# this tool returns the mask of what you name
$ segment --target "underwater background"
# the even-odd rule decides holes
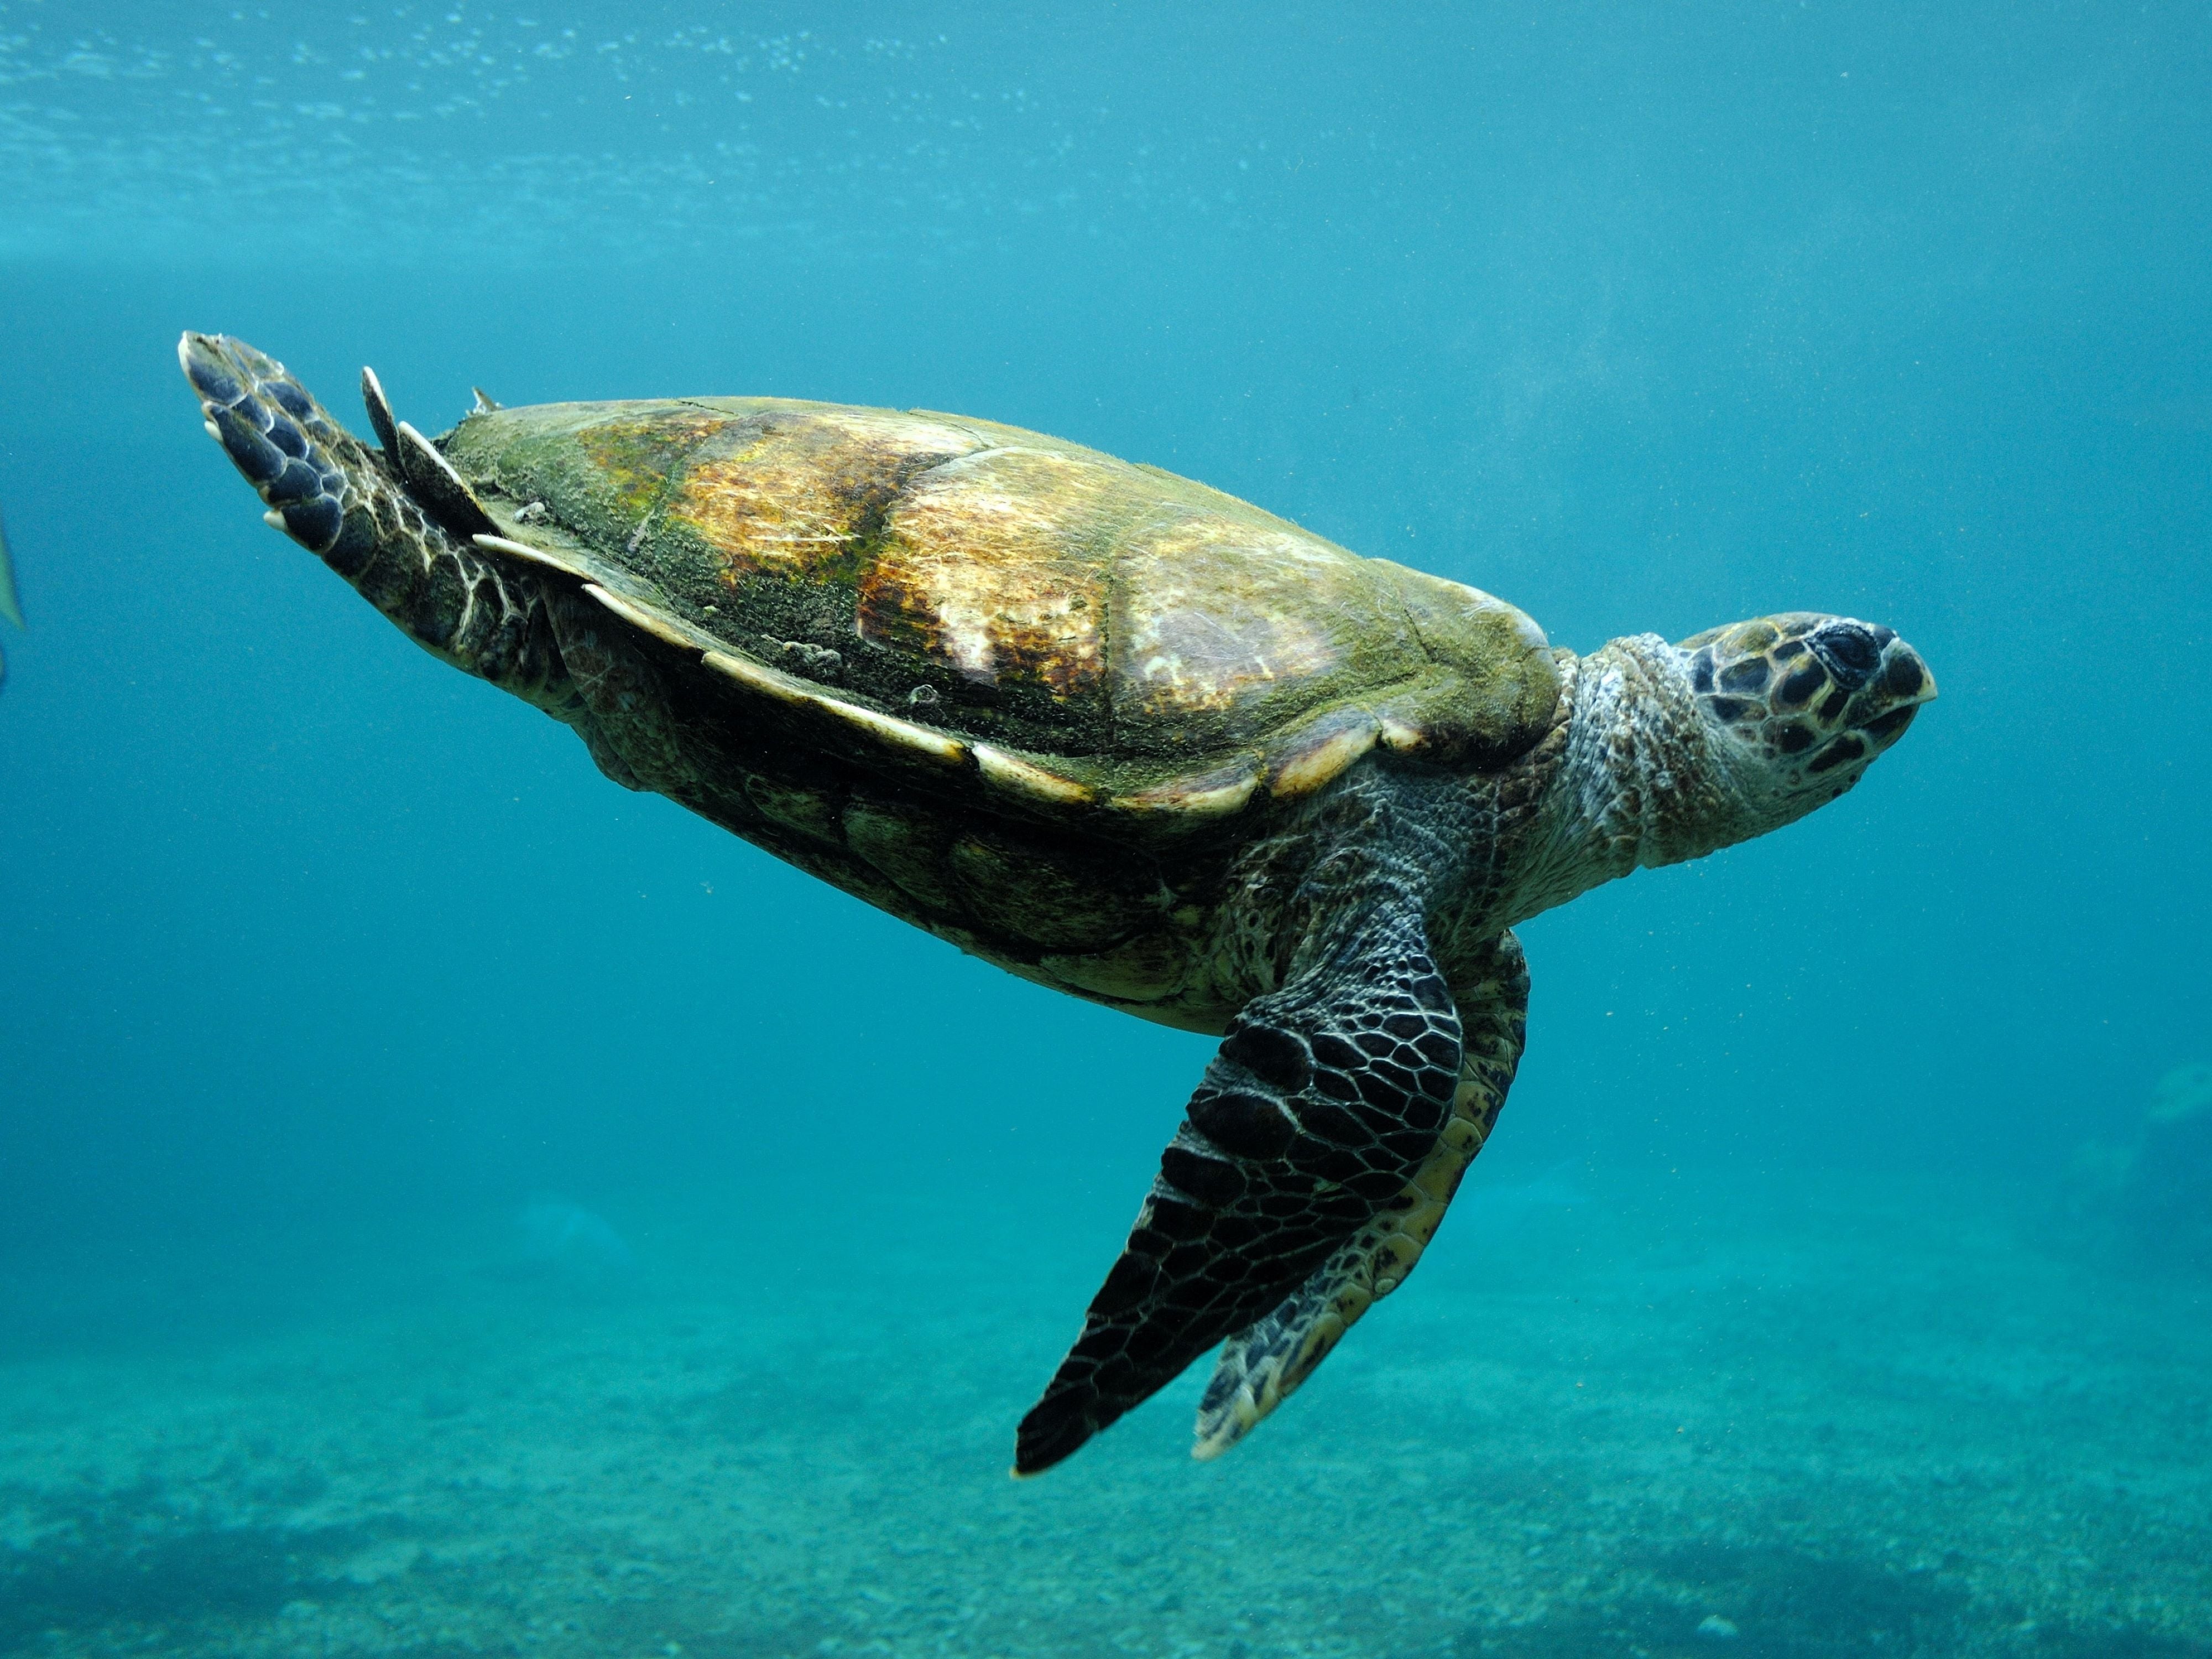
[[[0,3],[0,498],[27,623],[0,647],[0,1654],[1855,1655],[2212,1656],[2212,21],[2197,4],[1170,5]],[[1506,1113],[1422,1268],[1248,1444],[1204,1467],[1182,1456],[1202,1367],[1039,1482],[1006,1480],[1012,1431],[1075,1330],[1212,1045],[1024,985],[792,872],[668,802],[608,784],[568,732],[428,658],[281,536],[205,438],[173,351],[184,328],[234,332],[280,357],[352,425],[362,362],[423,430],[450,425],[478,385],[502,401],[750,392],[957,410],[1034,428],[1205,480],[1343,543],[1500,593],[1570,647],[1807,607],[1893,625],[1928,657],[1943,695],[1849,798],[1783,834],[1600,890],[1522,928],[1534,979],[1528,1054]]]

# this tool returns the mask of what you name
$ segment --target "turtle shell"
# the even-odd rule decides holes
[[[439,449],[499,532],[488,544],[571,573],[617,617],[702,659],[738,688],[818,715],[825,737],[974,777],[1031,810],[1137,813],[1169,827],[1316,790],[1377,744],[1449,766],[1495,767],[1526,750],[1553,721],[1559,678],[1541,631],[1519,610],[1478,590],[1341,548],[1241,501],[1172,474],[1015,428],[952,416],[766,398],[702,398],[484,409],[445,437]]]

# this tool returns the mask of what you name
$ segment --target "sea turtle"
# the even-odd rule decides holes
[[[267,520],[323,559],[422,647],[568,723],[616,781],[661,793],[842,890],[1036,983],[1221,1041],[1073,1347],[1017,1432],[1016,1474],[1048,1468],[1221,1343],[1197,1418],[1197,1454],[1224,1451],[1303,1382],[1352,1322],[1411,1272],[1499,1111],[1522,1048],[1528,975],[1510,926],[1634,868],[1686,860],[1784,824],[1847,791],[1936,692],[1922,659],[1888,628],[1806,611],[1755,617],[1670,644],[1652,634],[1616,640],[1583,658],[1554,647],[1521,611],[1477,589],[1346,550],[1244,502],[1170,474],[1030,432],[968,417],[748,397],[477,408],[436,441],[396,420],[373,373],[362,381],[378,449],[353,439],[279,364],[236,339],[187,333],[179,351],[209,429],[268,504]]]

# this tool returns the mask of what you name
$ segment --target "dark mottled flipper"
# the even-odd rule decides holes
[[[1018,1433],[1016,1474],[1032,1474],[1056,1462],[1170,1380],[1203,1351],[1270,1314],[1403,1191],[1432,1152],[1453,1106],[1462,1054],[1460,1020],[1429,952],[1419,904],[1389,892],[1357,917],[1280,991],[1256,999],[1239,1014],[1195,1093],[1126,1245],[1087,1313],[1084,1331]]]
[[[179,344],[179,361],[201,402],[208,428],[270,509],[264,517],[328,564],[419,645],[574,724],[579,709],[556,642],[538,574],[470,544],[466,536],[490,521],[435,450],[417,436],[413,441],[434,458],[376,456],[350,435],[282,366],[241,340],[186,332]],[[373,377],[364,378],[373,421],[387,442],[404,446],[413,429],[393,422]],[[410,486],[404,459],[434,475],[428,501]]]
[[[1194,1455],[1206,1460],[1226,1451],[1299,1387],[1370,1305],[1403,1284],[1436,1232],[1466,1170],[1487,1139],[1516,1072],[1524,1041],[1528,981],[1520,946],[1508,932],[1453,987],[1462,1024],[1462,1060],[1452,1113],[1430,1154],[1403,1189],[1274,1310],[1227,1340],[1198,1411]]]

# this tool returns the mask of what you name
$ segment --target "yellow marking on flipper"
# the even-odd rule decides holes
[[[720,651],[708,650],[702,659],[708,670],[791,707],[821,712],[905,754],[956,767],[967,765],[972,756],[968,745],[927,728],[826,696],[791,677]]]
[[[643,632],[678,648],[689,651],[701,651],[705,648],[665,619],[627,600],[620,599],[596,583],[586,583],[582,591],[614,615]]]
[[[1012,795],[1048,805],[1069,806],[1086,805],[1096,798],[1091,788],[988,744],[978,744],[972,748],[984,782]]]

